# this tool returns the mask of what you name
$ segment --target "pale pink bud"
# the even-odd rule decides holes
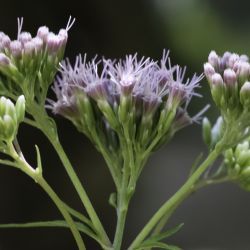
[[[212,75],[212,81],[213,85],[217,86],[218,85],[223,85],[223,80],[220,74],[216,73]]]
[[[32,43],[33,43],[37,52],[40,52],[43,46],[43,40],[41,38],[37,37],[36,37],[32,39]]]
[[[0,65],[1,67],[8,66],[10,64],[10,60],[4,53],[0,53]]]
[[[53,53],[57,52],[61,45],[61,38],[53,33],[51,32],[50,32],[47,38],[47,42],[46,40],[48,51],[52,53]]]
[[[35,44],[31,41],[27,42],[24,44],[24,53],[25,55],[29,55],[33,54],[33,53],[35,50]]]
[[[233,68],[235,63],[238,61],[239,61],[239,55],[234,53],[229,57],[228,62],[228,67]]]
[[[21,55],[22,51],[22,45],[20,41],[15,40],[16,41],[12,41],[10,44],[10,50],[11,54],[15,57],[19,57]]]
[[[207,78],[211,79],[212,76],[215,72],[215,70],[213,66],[209,63],[205,63],[204,66],[204,72]]]
[[[22,44],[26,44],[24,43],[31,41],[32,37],[30,33],[28,32],[24,32],[20,33],[18,37],[18,42],[19,40]]]
[[[4,48],[9,48],[11,41],[9,37],[10,36],[4,35],[1,40],[1,43]]]
[[[219,57],[215,51],[211,51],[208,57],[208,61],[213,67],[217,69],[219,66]]]
[[[49,31],[48,27],[44,26],[43,26],[39,28],[37,32],[37,37],[41,38],[43,41],[46,41],[47,39],[48,34],[49,36]]]
[[[236,73],[231,69],[226,69],[224,72],[224,80],[226,84],[230,86],[234,86],[236,83],[236,78],[237,80],[236,75]]]

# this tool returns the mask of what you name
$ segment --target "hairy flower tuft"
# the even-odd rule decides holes
[[[95,141],[92,130],[96,129],[96,132],[107,144],[112,130],[112,136],[119,137],[120,130],[125,130],[124,126],[128,126],[128,135],[133,140],[137,140],[139,148],[143,148],[152,147],[152,143],[157,147],[163,143],[168,139],[179,129],[192,123],[192,119],[187,112],[187,106],[193,96],[196,96],[195,89],[198,87],[203,75],[197,76],[196,74],[190,79],[185,80],[185,70],[176,65],[172,67],[168,55],[169,53],[164,51],[163,56],[160,62],[155,61],[149,58],[143,57],[139,59],[137,54],[125,56],[125,59],[115,60],[105,59],[97,60],[97,57],[87,62],[86,53],[83,57],[77,56],[74,66],[67,60],[61,63],[60,76],[57,77],[54,87],[57,101],[49,100],[50,106],[54,112],[59,114],[69,119],[76,125],[78,129],[86,134],[90,139]],[[109,145],[111,149],[115,145]],[[109,130],[106,130],[107,123]]]

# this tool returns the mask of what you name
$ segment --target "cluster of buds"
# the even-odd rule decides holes
[[[24,120],[25,112],[25,100],[24,96],[20,96],[17,100],[15,106],[11,100],[4,97],[0,97],[0,142],[1,148],[4,147],[5,143],[8,143],[13,141],[17,134],[18,128],[20,123]]]
[[[17,96],[24,94],[28,102],[36,101],[41,104],[45,102],[47,91],[49,86],[52,82],[57,69],[58,64],[62,60],[68,36],[68,31],[74,23],[70,18],[68,23],[66,29],[61,29],[57,35],[52,32],[45,26],[40,27],[37,31],[37,35],[33,37],[29,32],[22,31],[23,19],[18,19],[18,32],[16,40],[11,40],[9,36],[2,32],[0,32],[0,72],[2,77],[1,90],[3,95],[10,96]]]
[[[185,69],[181,69],[178,65],[172,68],[168,57],[168,53],[164,51],[162,59],[159,63],[149,58],[143,58],[139,60],[136,55],[129,55],[123,60],[114,61],[106,59],[96,61],[96,58],[88,62],[85,57],[78,56],[75,65],[72,66],[68,60],[61,64],[61,75],[57,78],[54,88],[57,97],[57,101],[50,101],[52,110],[56,113],[61,115],[72,121],[79,130],[87,135],[100,151],[100,145],[108,149],[110,154],[114,155],[121,156],[124,150],[122,147],[124,141],[128,142],[134,154],[134,160],[137,155],[144,156],[144,152],[150,153],[169,139],[178,130],[192,123],[194,119],[189,116],[187,112],[187,105],[192,97],[197,94],[193,91],[198,86],[202,76],[195,75],[189,80],[184,81]],[[200,116],[195,116],[196,121]]]
[[[239,133],[238,140],[234,141],[236,142],[241,140],[248,136],[248,128],[250,124],[249,120],[250,116],[250,65],[248,61],[248,57],[245,55],[240,55],[233,53],[225,52],[222,57],[218,56],[214,50],[208,55],[208,62],[204,64],[204,72],[207,78],[211,91],[213,99],[215,103],[218,107],[225,122],[225,126],[231,127],[236,126]],[[232,121],[234,125],[232,126]]]
[[[228,149],[224,154],[224,168],[226,171],[228,176],[230,177],[244,189],[248,191],[250,191],[250,149],[249,140],[247,140],[237,145],[236,147]]]

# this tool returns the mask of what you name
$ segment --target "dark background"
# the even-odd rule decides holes
[[[170,49],[172,62],[188,66],[188,76],[195,72],[200,72],[210,50],[214,49],[219,53],[229,50],[249,54],[250,42],[249,22],[249,1],[237,1],[219,0],[215,1],[181,0],[140,0],[122,1],[117,0],[47,1],[1,1],[0,29],[14,38],[17,32],[16,18],[24,16],[24,29],[34,34],[39,26],[46,25],[56,32],[66,25],[69,15],[75,16],[77,20],[70,33],[66,56],[72,59],[79,53],[88,53],[90,57],[96,54],[112,58],[121,57],[128,53],[135,53],[159,59],[164,48]],[[177,244],[188,250],[224,250],[250,250],[250,195],[231,183],[207,188],[198,192],[182,204],[171,220],[171,226],[185,221],[185,226],[180,232],[170,239],[170,243]],[[125,236],[128,245],[160,205],[176,191],[185,180],[192,162],[199,153],[206,150],[201,139],[200,126],[194,125],[179,132],[169,145],[165,146],[151,157],[138,183],[137,190],[130,207]],[[108,204],[109,193],[115,190],[102,158],[86,138],[78,133],[70,123],[60,117],[56,117],[62,143],[93,202],[111,238],[115,227],[115,212]],[[60,215],[45,193],[32,181],[22,173],[8,167],[0,166],[0,223],[21,222],[61,218]],[[38,144],[42,153],[45,177],[63,199],[79,210],[83,209],[65,172],[52,148],[41,133],[22,124],[19,136],[19,140],[25,156],[31,163],[35,163],[35,152],[34,145]],[[30,250],[55,249],[68,250],[75,249],[75,244],[69,231],[62,229],[0,229],[0,250]],[[203,99],[196,98],[190,107],[190,113],[193,114],[211,100],[205,79],[199,92],[205,95]],[[93,242],[86,238],[87,249],[100,249]],[[216,110],[212,107],[207,114],[213,121],[216,116]]]

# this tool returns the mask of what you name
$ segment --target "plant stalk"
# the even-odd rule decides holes
[[[190,190],[193,190],[193,187],[197,181],[204,172],[216,159],[220,154],[221,153],[223,148],[220,143],[215,148],[208,156],[205,160],[197,169],[186,182],[169,200],[165,202],[162,206],[154,215],[149,221],[129,247],[129,250],[131,250],[138,246],[139,244],[143,242],[143,241],[164,216],[166,214],[171,213],[171,210],[184,199],[189,194]]]

